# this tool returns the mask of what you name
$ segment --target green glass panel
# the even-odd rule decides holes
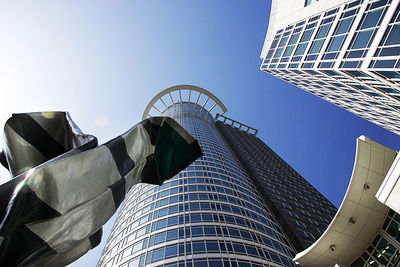
[[[400,224],[394,221],[393,220],[386,231],[394,238],[399,241],[400,241]]]
[[[350,267],[364,267],[365,263],[365,261],[361,258],[358,259],[351,264]]]

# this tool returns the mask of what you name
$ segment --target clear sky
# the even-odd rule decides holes
[[[73,119],[84,132],[96,135],[101,144],[122,133],[141,120],[143,110],[152,97],[165,88],[179,84],[193,84],[204,88],[215,94],[228,108],[227,116],[259,129],[259,137],[338,207],[340,204],[350,178],[354,160],[356,139],[361,134],[394,149],[400,150],[400,137],[289,84],[260,71],[260,55],[266,31],[271,1],[259,0],[212,0],[192,1],[184,0],[76,1],[37,1],[1,1],[0,6],[0,126],[14,113],[35,111],[62,110],[69,111]],[[102,244],[70,266],[95,266],[112,225],[112,218],[106,226]],[[8,179],[7,172],[1,171],[2,182]]]

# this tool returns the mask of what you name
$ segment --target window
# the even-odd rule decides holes
[[[159,248],[161,249],[157,249],[153,251],[152,256],[152,262],[158,261],[162,259],[164,256],[164,248]]]
[[[171,245],[166,247],[165,254],[165,258],[168,258],[177,256],[177,245],[175,244],[176,245]]]
[[[305,5],[303,6],[307,6],[311,4],[311,0],[305,0]]]

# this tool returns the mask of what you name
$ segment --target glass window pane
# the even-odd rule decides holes
[[[283,56],[289,56],[293,50],[294,46],[291,46],[287,47],[287,48]]]
[[[306,48],[307,44],[308,43],[303,43],[299,45],[296,51],[295,55],[302,55],[304,52]]]
[[[345,36],[343,34],[342,36],[338,36],[333,38],[332,39],[331,43],[328,49],[329,52],[336,51],[340,50],[343,40]]]
[[[174,240],[178,238],[178,229],[174,229],[176,230],[171,230],[167,232],[167,241]]]
[[[367,47],[367,45],[373,32],[373,30],[369,30],[365,31],[359,32],[355,40],[352,48],[355,49],[359,48],[363,48]]]
[[[208,253],[209,252],[219,252],[219,247],[217,241],[207,241],[206,243]]]
[[[400,225],[394,221],[392,221],[392,222],[389,227],[388,226],[387,232],[398,241],[400,241]]]
[[[196,255],[196,253],[205,252],[205,246],[204,242],[193,242],[193,251]]]
[[[203,231],[202,227],[192,227],[192,236],[201,236],[203,235]]]
[[[391,45],[400,44],[400,24],[396,24],[398,25],[394,25],[392,30],[390,34],[387,39],[386,44],[387,45]]]
[[[163,242],[164,242],[165,238],[165,232],[161,232],[163,233],[159,233],[155,235],[155,242],[154,240],[155,244],[157,244]]]
[[[377,68],[393,68],[396,62],[396,60],[378,60],[375,65],[374,67]]]
[[[299,33],[294,33],[289,42],[289,45],[295,44],[299,36]]]
[[[319,52],[324,41],[324,39],[315,41],[314,42],[310,51],[309,54],[317,53]]]
[[[157,249],[153,251],[152,258],[152,262],[154,262],[160,260],[164,257],[164,248],[160,248],[162,249]]]
[[[234,242],[233,246],[235,253],[242,254],[246,254],[244,245],[235,243]]]
[[[392,71],[378,71],[376,72],[390,79],[400,79],[400,74],[396,72]]]
[[[284,37],[283,37],[280,42],[278,47],[281,47],[285,45],[288,38],[288,36]]]
[[[177,254],[177,245],[173,245],[171,246],[167,246],[166,249],[165,254],[165,258],[172,257],[176,256]]]
[[[302,37],[301,42],[308,41],[310,38],[313,31],[313,29],[312,29],[305,31]]]
[[[317,35],[316,38],[317,39],[321,38],[326,37],[327,34],[330,27],[330,24],[326,24],[322,26],[321,26]]]
[[[278,48],[275,54],[274,58],[276,58],[280,57],[281,54],[283,50],[282,46],[281,48]]]
[[[378,22],[383,10],[383,8],[379,9],[377,9],[372,11],[365,15],[366,17],[362,26],[361,29],[364,29],[377,26]]]
[[[347,18],[341,21],[340,22],[338,26],[337,30],[335,34],[340,34],[348,32],[349,28],[350,25],[352,21],[352,17],[348,17],[350,18]]]

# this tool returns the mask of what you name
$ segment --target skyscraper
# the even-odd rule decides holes
[[[308,0],[273,0],[272,4],[268,30],[261,55],[262,61],[261,70],[280,78],[395,133],[400,134],[400,0],[332,0],[328,1]]]
[[[337,210],[331,203],[262,141],[254,135],[248,134],[246,132],[230,126],[230,119],[224,118],[225,124],[220,120],[216,122],[216,126],[237,157],[266,203],[278,221],[285,231],[290,241],[297,251],[304,250],[314,242],[325,230],[327,226],[335,214]],[[224,116],[217,116],[220,118]]]
[[[313,242],[327,226],[337,209],[323,197],[296,172],[255,136],[257,132],[255,129],[215,113],[223,114],[228,110],[216,96],[201,88],[189,85],[181,85],[169,88],[161,92],[151,100],[144,113],[143,118],[156,114],[171,117],[177,121],[198,140],[204,155],[175,177],[160,186],[140,185],[132,189],[126,197],[98,264],[99,267],[120,266],[127,267],[148,265],[153,266],[296,266],[292,261],[294,254]]]

